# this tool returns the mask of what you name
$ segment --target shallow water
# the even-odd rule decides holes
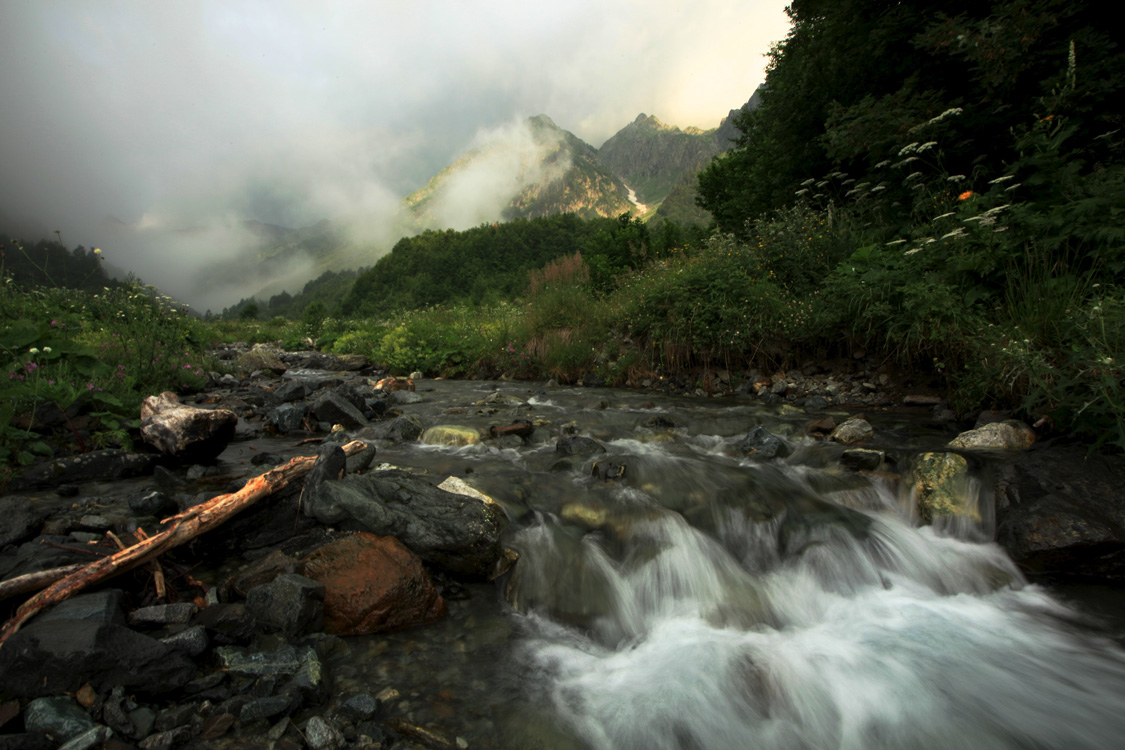
[[[521,554],[514,571],[497,582],[466,585],[467,598],[449,600],[450,617],[432,626],[397,634],[347,639],[352,651],[332,666],[339,687],[398,693],[387,701],[387,716],[409,720],[476,748],[1104,748],[1118,746],[1125,729],[1125,654],[1118,642],[1121,610],[1112,605],[1095,612],[1087,603],[1115,601],[1103,592],[1029,584],[991,537],[990,501],[983,480],[969,485],[982,507],[978,520],[918,528],[895,475],[858,476],[838,466],[840,447],[802,438],[804,424],[817,415],[771,409],[740,399],[673,398],[606,389],[547,388],[539,384],[425,381],[418,387],[424,403],[401,407],[428,425],[503,426],[520,417],[540,424],[528,444],[508,440],[458,448],[406,445],[381,450],[378,461],[461,477],[503,504],[510,521],[508,545]],[[940,448],[952,435],[946,427],[906,414],[871,414],[877,444],[903,469],[916,451]],[[734,445],[756,423],[787,437],[796,450],[788,459],[764,463],[739,455]],[[608,448],[604,455],[561,459],[554,443],[566,431],[597,438]],[[625,478],[606,482],[591,475],[595,461],[623,463]],[[495,390],[526,401],[520,405],[476,404]]]

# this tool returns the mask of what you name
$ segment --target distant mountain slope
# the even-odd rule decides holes
[[[724,118],[714,133],[716,144],[720,151],[725,151],[733,147],[734,143],[742,134],[735,124],[735,120],[743,113],[757,109],[761,104],[762,95],[764,91],[764,84],[759,86],[749,100],[740,108],[730,110],[728,116]]]
[[[403,202],[419,230],[434,228],[462,229],[503,219],[532,218],[564,213],[573,213],[583,218],[616,216],[632,208],[624,184],[599,163],[597,151],[574,135],[560,128],[547,115],[538,115],[502,132],[493,140],[471,150],[437,175],[423,188],[407,197]]]
[[[644,204],[659,204],[686,175],[694,174],[719,151],[712,131],[702,131],[696,128],[682,129],[664,124],[654,116],[641,113],[635,120],[606,141],[598,151],[598,157],[602,164],[626,183]]]

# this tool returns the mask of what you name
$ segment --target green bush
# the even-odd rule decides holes
[[[618,296],[623,325],[630,335],[644,341],[655,364],[672,369],[716,363],[728,365],[779,361],[813,333],[810,302],[797,299],[763,273],[760,255],[729,236],[717,236],[698,252],[654,263],[628,279]]]

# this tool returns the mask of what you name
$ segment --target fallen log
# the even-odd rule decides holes
[[[316,460],[315,456],[293,458],[287,463],[250,480],[237,492],[219,496],[163,521],[170,526],[164,530],[112,555],[95,561],[70,574],[41,591],[19,607],[0,632],[0,646],[29,619],[39,612],[64,600],[90,585],[145,564],[166,551],[181,545],[223,523],[258,500],[286,486],[290,481],[302,477],[311,470]],[[352,455],[365,449],[368,445],[361,441],[354,441],[342,447],[346,455]]]
[[[79,563],[26,574],[5,580],[0,583],[0,600],[13,596],[41,589],[73,573],[86,567],[88,563]]]

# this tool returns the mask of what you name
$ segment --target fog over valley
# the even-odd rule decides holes
[[[681,128],[714,129],[729,111],[745,102],[764,78],[765,52],[788,32],[783,0],[532,4],[517,2],[330,2],[89,2],[12,2],[0,3],[0,232],[32,241],[59,233],[66,246],[100,246],[109,262],[202,310],[220,308],[261,289],[297,288],[323,265],[368,265],[400,237],[431,227],[466,228],[501,218],[509,197],[568,168],[570,154],[528,124],[541,113],[595,149],[644,111]],[[440,181],[441,172],[469,153],[477,157]],[[421,189],[425,207],[410,211],[403,199]],[[297,245],[331,248],[317,261]]]

